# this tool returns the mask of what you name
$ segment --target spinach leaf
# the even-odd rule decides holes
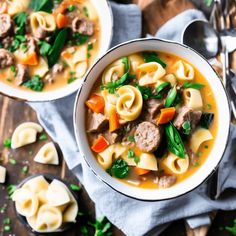
[[[138,88],[141,93],[144,100],[146,100],[150,98],[158,99],[162,97],[162,95],[161,94],[157,94],[153,92],[151,88],[143,86],[137,85],[135,86]]]
[[[65,45],[68,33],[68,29],[67,28],[63,28],[58,34],[52,47],[48,54],[48,63],[49,67],[52,67],[58,60],[60,56],[61,51],[64,46]]]
[[[158,63],[164,68],[167,66],[165,62],[160,59],[157,54],[158,53],[152,52],[144,52],[143,54],[144,60],[146,63],[151,62],[156,62]]]
[[[21,12],[14,16],[14,18],[13,18],[15,23],[17,27],[16,30],[16,34],[20,35],[24,35],[25,33],[25,26],[28,14],[25,12]]]
[[[128,176],[129,172],[129,167],[127,163],[127,162],[122,159],[117,159],[112,165],[112,166],[109,172],[110,172],[111,175],[116,177],[117,178],[123,179],[124,178]]]
[[[43,90],[44,86],[44,84],[41,78],[37,75],[36,75],[32,77],[33,78],[23,83],[23,87],[24,86],[31,89],[32,90],[39,92]]]
[[[52,0],[31,0],[30,7],[33,11],[44,11],[49,13],[53,13],[52,12],[54,5]]]
[[[166,137],[168,150],[177,156],[181,158],[185,158],[185,148],[181,137],[178,131],[172,123],[170,123],[165,126],[165,135]]]
[[[177,96],[177,90],[174,86],[169,92],[166,99],[165,104],[165,106],[166,108],[171,107],[171,106],[174,102]]]
[[[186,81],[183,85],[184,88],[191,88],[199,90],[203,88],[205,85],[197,83],[187,82]]]
[[[202,115],[199,123],[201,127],[208,129],[209,129],[210,126],[213,121],[214,117],[214,113],[206,113],[208,112],[202,114]]]

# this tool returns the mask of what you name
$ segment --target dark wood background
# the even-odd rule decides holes
[[[10,235],[21,236],[28,236],[33,235],[17,220],[12,201],[8,199],[6,188],[9,184],[17,184],[26,177],[38,173],[50,173],[60,177],[70,183],[79,184],[78,181],[68,169],[62,155],[60,155],[60,166],[42,165],[33,161],[34,156],[42,145],[50,140],[49,136],[47,141],[39,141],[34,144],[26,146],[16,150],[11,150],[3,147],[2,142],[3,144],[4,139],[11,137],[13,131],[18,124],[28,121],[33,121],[37,122],[37,118],[35,112],[28,106],[25,103],[13,100],[6,97],[0,96],[0,150],[1,164],[7,168],[7,180],[5,184],[0,185],[0,236]],[[154,34],[159,27],[170,18],[186,9],[195,7],[194,4],[187,0],[168,0],[164,1],[158,0],[133,0],[133,2],[139,5],[143,11],[143,30],[144,34],[148,32]],[[227,212],[219,211],[216,215],[207,235],[212,236],[216,236],[231,235],[221,228],[227,225],[232,225],[234,217],[236,219],[236,211]],[[197,231],[193,232],[185,229],[184,219],[173,223],[162,234],[162,236],[173,236],[177,235],[182,236],[186,235],[205,236]],[[78,192],[80,210],[84,212],[89,213],[86,220],[94,221],[95,217],[94,207],[94,203],[91,201],[84,188]],[[80,232],[80,222],[77,222],[71,230],[57,235],[71,236],[76,235],[82,235]],[[3,219],[7,217],[11,218],[11,232],[3,232]],[[114,236],[120,236],[124,235],[117,228],[113,226]],[[29,170],[27,174],[23,174],[21,170],[23,166],[28,166]],[[9,162],[10,157],[16,160],[16,164],[14,165]],[[89,235],[93,235],[93,230],[89,228]],[[1,211],[4,207],[6,211]]]

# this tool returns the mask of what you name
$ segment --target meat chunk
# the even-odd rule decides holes
[[[60,73],[64,70],[64,66],[61,64],[58,63],[56,64],[52,67],[52,74],[55,75],[59,74]]]
[[[198,162],[198,158],[196,154],[192,151],[188,145],[186,145],[185,148],[187,154],[189,158],[191,165],[195,166]]]
[[[33,37],[28,35],[26,37],[27,51],[28,52],[35,52],[36,50],[36,43]]]
[[[163,108],[164,104],[164,101],[160,99],[148,99],[146,102],[146,106],[147,110],[151,117],[152,118],[154,119],[158,114],[159,113],[161,108]]]
[[[103,130],[108,124],[108,120],[103,114],[99,113],[94,113],[90,111],[89,110],[88,117],[88,130],[86,131],[91,132],[99,132]]]
[[[20,64],[19,64],[16,66],[16,70],[15,83],[18,87],[19,86],[28,79],[28,71],[27,66]]]
[[[4,38],[3,38],[1,43],[2,43],[3,48],[8,49],[11,45],[13,41],[13,37],[8,36]]]
[[[161,141],[162,132],[161,131],[160,127],[159,127],[152,123],[147,121],[140,123],[137,128],[134,135],[137,146],[143,151],[147,152],[151,152],[155,151],[158,147]]]
[[[35,38],[40,39],[45,39],[47,36],[47,31],[44,29],[40,27],[38,27],[37,30],[34,31],[33,34]]]
[[[14,64],[14,58],[12,54],[8,51],[5,49],[0,49],[0,69],[3,69],[10,66]]]
[[[93,22],[90,21],[85,19],[82,19],[78,17],[76,17],[72,22],[72,28],[73,32],[77,32],[83,35],[87,35],[90,36],[94,34],[94,26]]]
[[[103,133],[104,136],[109,143],[109,144],[113,144],[119,141],[120,137],[119,137],[118,133],[114,132],[111,132],[107,131]]]
[[[191,126],[191,130],[194,130],[199,122],[201,117],[202,113],[201,111],[194,111],[190,108],[184,106],[179,109],[177,115],[174,120],[173,123],[175,127],[179,130],[182,130],[182,125],[185,123],[183,122],[189,121]]]
[[[6,37],[11,31],[13,29],[14,23],[11,19],[9,15],[7,14],[0,14],[0,38]]]
[[[168,188],[175,184],[177,179],[177,177],[173,175],[165,175],[161,177],[160,176],[158,183],[159,187],[164,188]]]

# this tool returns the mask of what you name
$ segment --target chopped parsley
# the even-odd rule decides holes
[[[129,167],[127,163],[127,162],[122,159],[116,159],[113,163],[110,169],[107,170],[107,171],[111,176],[115,176],[117,178],[122,179],[128,176],[130,168]]]
[[[13,18],[15,23],[17,27],[16,30],[16,34],[19,35],[24,35],[25,33],[25,27],[27,19],[27,15],[28,16],[26,12],[21,12],[14,16],[14,18]]]
[[[40,141],[43,141],[48,139],[46,134],[44,133],[40,135],[39,138]]]
[[[73,82],[78,78],[75,77],[70,77],[67,81],[68,85],[69,84]]]
[[[150,88],[148,87],[137,85],[136,86],[139,90],[141,93],[144,100],[146,100],[150,98],[158,99],[162,97],[162,95],[160,94],[158,94]]]
[[[81,190],[81,186],[73,184],[70,184],[70,188],[74,191],[80,191]]]
[[[67,9],[68,9],[69,12],[74,12],[72,11],[76,10],[76,6],[73,5],[69,5]]]
[[[22,166],[21,172],[25,174],[27,174],[29,170],[29,167],[28,166],[24,166],[23,168]]]
[[[15,165],[16,164],[16,160],[11,158],[10,157],[9,162],[10,164]]]
[[[11,139],[9,138],[5,139],[3,142],[3,146],[7,148],[11,148]]]
[[[190,121],[186,121],[182,124],[183,132],[184,134],[189,135],[191,131],[191,126]]]
[[[72,45],[76,45],[79,46],[87,42],[90,37],[91,36],[85,35],[83,35],[77,32],[75,33],[73,33],[72,38]]]
[[[156,52],[145,52],[143,53],[144,61],[147,63],[152,62],[156,62],[158,63],[164,68],[167,66],[166,63],[159,58]]]
[[[133,135],[129,135],[127,138],[127,140],[131,142],[135,142],[135,139]]]
[[[210,147],[207,145],[205,145],[204,148],[207,149]]]
[[[103,218],[97,218],[95,223],[93,223],[89,222],[88,224],[93,227],[94,227],[95,231],[94,236],[112,236],[112,229],[111,225],[112,226],[110,222],[108,221],[106,217],[101,217]]]
[[[44,87],[44,83],[42,79],[37,75],[34,76],[29,80],[23,83],[23,87],[24,86],[30,89],[35,91],[40,92],[42,91]]]
[[[235,218],[233,222],[234,224],[232,227],[226,226],[225,229],[226,230],[232,234],[232,235],[236,235],[236,220]]]
[[[93,49],[93,43],[88,43],[87,50],[88,48],[88,52],[89,51]]]
[[[11,184],[7,186],[7,189],[8,197],[12,198],[13,193],[14,193],[17,188],[17,186],[12,184]]]
[[[89,17],[89,12],[87,7],[85,5],[83,8],[83,12],[86,17]]]
[[[202,151],[201,153],[200,151],[196,153],[197,157],[203,156],[202,155]]]
[[[9,225],[11,222],[10,218],[6,217],[8,218],[3,219],[3,224],[5,225]]]
[[[137,165],[140,161],[140,158],[137,156],[135,154],[133,150],[129,149],[128,152],[128,158],[130,159],[134,159],[134,161]]]
[[[212,107],[212,105],[208,103],[207,105],[207,109],[210,110]]]
[[[15,75],[13,76],[16,76],[16,66],[12,65],[10,67],[11,72]]]
[[[52,47],[50,44],[45,41],[39,41],[38,43],[39,47],[39,51],[42,56],[46,57],[49,53]]]
[[[5,225],[4,228],[4,232],[10,232],[11,231],[11,227],[9,225]]]

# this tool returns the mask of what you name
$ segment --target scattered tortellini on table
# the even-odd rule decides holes
[[[5,183],[6,177],[6,168],[0,165],[0,183]]]
[[[50,184],[41,174],[40,176],[34,177],[28,181],[15,191],[12,198],[15,203],[16,211],[21,215],[25,217],[28,223],[34,231],[42,233],[47,232],[47,233],[60,231],[65,225],[67,223],[72,222],[76,222],[76,219],[78,211],[78,204],[75,198],[66,185],[55,178]]]

